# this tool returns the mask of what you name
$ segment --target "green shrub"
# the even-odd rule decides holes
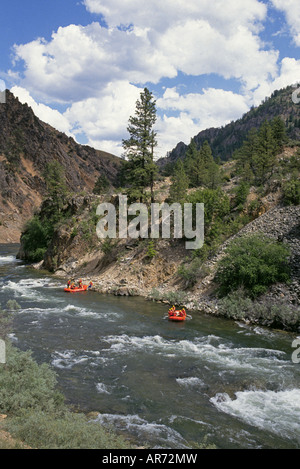
[[[68,411],[60,415],[45,414],[44,412],[39,411],[34,413],[30,412],[26,413],[20,417],[15,418],[10,422],[9,427],[10,432],[16,437],[27,443],[31,448],[46,449],[126,449],[130,445],[121,437],[117,436],[102,428],[101,425],[95,422],[89,422],[86,416],[82,413],[76,414]]]
[[[250,186],[246,182],[242,181],[239,185],[236,190],[235,199],[235,204],[238,208],[240,206],[242,207],[238,209],[241,210],[242,210],[244,205],[246,201],[250,190]]]
[[[6,362],[5,366],[0,367],[0,387],[1,391],[0,398],[0,413],[5,414],[9,413],[16,415],[25,410],[34,408],[44,411],[53,411],[60,407],[63,402],[64,398],[56,389],[56,374],[45,364],[39,366],[33,359],[30,352],[20,352],[16,349],[8,344],[6,355]]]
[[[244,236],[233,241],[227,249],[225,257],[220,261],[215,279],[219,285],[219,289],[221,296],[242,287],[246,290],[249,296],[255,297],[265,292],[269,286],[277,282],[287,282],[290,277],[290,270],[288,262],[289,250],[286,246],[281,243],[276,242],[263,235],[256,234],[251,236]]]
[[[173,304],[179,306],[179,305],[183,305],[187,299],[187,294],[183,291],[180,290],[176,291],[172,291],[162,292],[158,290],[155,288],[153,288],[149,295],[150,299],[154,300],[155,301],[165,301],[169,303],[169,304]]]
[[[149,242],[147,251],[146,256],[151,259],[152,259],[157,255],[157,251],[156,251],[154,242],[155,241],[151,240]]]
[[[283,195],[284,203],[287,205],[299,205],[300,203],[300,183],[299,179],[295,178],[292,178],[292,179],[284,184],[283,189]]]
[[[46,251],[48,243],[48,235],[47,226],[37,217],[39,216],[35,216],[26,224],[25,229],[22,235],[22,244],[25,254],[27,260],[35,262],[38,262],[42,260]]]
[[[0,413],[8,414],[8,418],[5,422],[5,427],[15,438],[19,438],[32,448],[45,449],[117,449],[128,448],[129,444],[121,437],[115,435],[94,422],[89,422],[86,416],[82,413],[72,413],[64,403],[64,396],[56,389],[57,385],[56,375],[47,364],[38,365],[32,358],[31,352],[22,352],[8,344],[6,351],[6,364],[0,367]]]
[[[95,186],[92,193],[100,195],[106,193],[110,186],[110,185],[109,181],[105,175],[100,175],[95,184]]]
[[[195,257],[189,265],[183,264],[180,265],[177,272],[182,279],[186,281],[186,286],[191,287],[195,285],[199,280],[207,276],[210,272],[208,268],[204,266],[201,258]]]
[[[300,312],[299,307],[292,305],[288,305],[283,302],[271,302],[266,300],[262,301],[254,300],[248,297],[243,289],[238,289],[238,290],[230,294],[218,301],[218,315],[233,320],[241,321],[242,320],[249,321],[254,324],[258,324],[267,327],[271,327],[281,329],[292,332],[299,332],[300,328]]]

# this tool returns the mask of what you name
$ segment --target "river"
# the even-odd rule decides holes
[[[173,323],[166,319],[167,306],[137,298],[117,297],[90,292],[75,294],[64,293],[62,281],[48,274],[39,272],[15,259],[17,245],[0,245],[0,301],[3,307],[9,299],[15,299],[22,308],[15,314],[11,341],[22,350],[32,350],[35,361],[48,363],[57,373],[59,385],[68,402],[85,411],[97,411],[96,419],[100,424],[111,426],[131,437],[137,444],[154,448],[192,448],[203,443],[226,449],[268,448],[300,448],[300,365],[292,362],[294,335],[194,313],[183,323]]]

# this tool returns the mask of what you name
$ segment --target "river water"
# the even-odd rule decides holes
[[[68,402],[85,411],[97,411],[99,423],[113,427],[131,437],[137,444],[155,448],[192,448],[202,444],[213,444],[218,448],[300,448],[300,365],[292,362],[294,335],[193,313],[185,323],[171,323],[166,318],[167,307],[138,298],[113,297],[92,292],[68,294],[63,291],[64,286],[60,280],[32,269],[14,258],[18,247],[14,245],[0,246],[0,301],[3,307],[9,299],[15,299],[21,307],[15,316],[11,338],[15,346],[23,350],[32,350],[35,360],[50,364],[57,373],[59,385]]]

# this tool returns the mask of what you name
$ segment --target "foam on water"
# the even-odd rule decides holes
[[[76,352],[71,350],[67,351],[61,352],[55,352],[55,356],[52,360],[52,365],[57,368],[62,369],[70,369],[74,366],[88,361],[89,357],[85,355],[80,355],[78,356]]]
[[[46,300],[41,293],[40,289],[49,288],[57,288],[59,285],[46,278],[44,279],[22,279],[17,282],[10,280],[7,282],[2,284],[2,291],[12,292],[15,297],[23,298],[36,299],[34,300],[41,299]]]
[[[66,370],[71,369],[75,366],[84,364],[93,366],[101,364],[105,364],[109,359],[101,356],[99,351],[82,351],[67,350],[63,351],[55,351],[52,355],[51,365],[56,368]]]
[[[109,392],[108,386],[107,386],[103,383],[98,383],[96,384],[96,388],[98,392],[98,393],[103,394],[110,394],[111,392],[110,390]]]
[[[235,347],[230,343],[224,342],[219,338],[215,336],[207,336],[196,339],[192,341],[186,340],[177,341],[175,340],[167,340],[158,335],[140,337],[124,335],[117,336],[109,336],[104,339],[110,346],[109,352],[114,353],[131,354],[141,350],[147,353],[154,353],[170,357],[174,356],[198,358],[203,362],[214,365],[225,370],[241,371],[246,370],[258,371],[264,373],[274,370],[275,364],[277,371],[284,366],[290,366],[290,362],[285,360],[285,353],[277,350],[261,348],[239,348]]]
[[[7,263],[11,263],[18,262],[18,261],[15,256],[10,255],[8,256],[0,256],[0,265],[7,264]]]
[[[195,377],[189,377],[187,378],[177,378],[176,381],[178,384],[187,387],[201,387],[205,386],[205,385],[204,381],[199,378]]]
[[[218,410],[244,421],[248,424],[290,439],[296,440],[300,442],[300,389],[292,389],[277,392],[271,391],[254,390],[239,392],[235,393],[236,399],[231,399],[227,393],[218,394],[209,400],[214,404]]]
[[[169,446],[171,442],[174,448],[186,448],[186,442],[177,431],[164,424],[154,422],[150,422],[138,415],[129,415],[107,414],[99,414],[95,422],[98,422],[102,425],[114,426],[114,427],[138,436],[145,441],[149,442],[153,439],[160,442],[162,445],[168,443]]]

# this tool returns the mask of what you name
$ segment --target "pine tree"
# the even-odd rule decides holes
[[[209,189],[217,189],[221,182],[221,177],[220,168],[218,164],[214,161],[208,163],[206,177],[207,178],[206,185]]]
[[[187,148],[186,152],[186,156],[184,160],[184,168],[186,172],[187,176],[188,175],[192,186],[196,186],[197,184],[196,166],[198,165],[199,153],[197,149],[195,141],[192,138]]]
[[[189,177],[192,187],[207,186],[215,186],[216,180],[217,171],[216,164],[213,157],[210,145],[206,140],[200,149],[201,150],[197,150],[194,140],[192,140],[188,148],[186,161],[187,173]]]
[[[146,87],[140,95],[140,99],[136,103],[135,115],[129,118],[129,123],[127,130],[130,136],[127,140],[123,140],[123,147],[125,151],[126,165],[125,178],[126,182],[130,187],[129,192],[129,196],[133,199],[139,200],[143,203],[145,188],[150,185],[151,189],[151,199],[154,200],[153,186],[155,175],[157,171],[157,167],[154,161],[154,148],[157,144],[156,139],[156,134],[153,129],[156,119],[156,103],[151,92]]]
[[[64,203],[67,193],[67,189],[65,172],[63,167],[58,161],[54,160],[48,163],[43,174],[46,184],[49,198],[52,198],[54,204],[57,208],[57,210],[60,210]]]
[[[184,167],[182,160],[178,160],[175,166],[174,171],[172,178],[172,183],[170,189],[170,199],[173,204],[175,202],[180,203],[184,203],[187,194],[187,190],[189,186],[189,180],[185,172]]]
[[[287,142],[288,141],[287,136],[285,124],[282,119],[278,116],[273,119],[271,123],[273,136],[274,140],[275,148],[276,153],[278,154],[282,151],[284,146]]]
[[[95,184],[93,191],[94,194],[98,194],[99,195],[103,194],[109,189],[110,185],[109,181],[105,175],[103,174],[101,175],[100,175]]]
[[[269,174],[275,163],[276,147],[273,136],[272,128],[269,122],[265,121],[260,128],[258,135],[259,139],[259,150],[258,154],[253,155],[252,161],[253,159],[254,172],[258,181],[262,183],[266,180]]]

